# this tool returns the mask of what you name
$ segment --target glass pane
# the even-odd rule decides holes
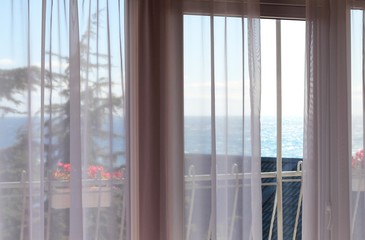
[[[364,141],[363,137],[364,131],[363,126],[363,98],[364,94],[363,89],[363,41],[364,37],[363,32],[363,11],[357,10],[352,10],[351,13],[351,87],[351,100],[352,104],[351,108],[352,116],[352,158],[350,159],[352,176],[351,180],[352,220],[351,234],[353,239],[363,239],[365,235],[365,230],[363,227],[365,220],[364,188],[365,184],[364,179],[364,155],[363,151]]]
[[[301,160],[303,159],[304,113],[304,103],[305,55],[305,21],[296,21],[282,20],[281,23],[282,83],[282,148],[283,164],[282,162],[283,171],[293,171],[297,174],[300,174],[295,177],[289,177],[283,178],[283,203],[284,239],[292,239],[296,230],[296,239],[301,239],[301,226],[300,222],[296,222],[296,216],[301,209],[299,205],[301,188],[301,172],[297,171]]]
[[[276,97],[277,99],[276,88],[276,20],[263,19],[260,21],[261,25],[261,58],[262,86],[261,109],[261,156],[275,158],[277,151],[277,123],[276,119],[277,111]],[[273,169],[263,169],[263,171],[273,171],[277,168]]]
[[[300,163],[303,157],[303,125],[304,103],[304,71],[305,67],[304,63],[305,43],[305,21],[286,21],[282,20],[279,22],[281,31],[281,43],[277,42],[277,30],[279,26],[277,20],[261,19],[262,85],[261,146],[262,159],[261,164],[262,172],[268,172],[269,175],[263,179],[262,195],[263,199],[263,233],[265,239],[270,237],[277,238],[278,228],[278,213],[276,211],[277,205],[282,205],[283,209],[283,223],[282,227],[284,239],[291,239],[295,233],[297,239],[301,239],[301,227],[300,222],[296,224],[296,215],[300,213],[300,207],[298,204],[301,200],[299,197],[301,189],[301,171],[297,171]],[[277,78],[281,76],[282,140],[282,155],[281,166],[278,165],[277,152],[277,144],[279,140],[277,134],[277,123],[278,119],[277,110]],[[282,189],[282,193],[278,192],[276,174],[277,170],[290,175],[281,179]],[[278,47],[281,47],[281,55],[279,60],[281,65],[281,75],[277,76],[278,61],[277,54]],[[282,199],[278,198],[276,194],[280,194]]]
[[[184,18],[184,129],[185,173],[186,177],[185,186],[185,219],[187,235],[187,239],[206,239],[208,234],[211,203],[210,179],[202,180],[199,176],[210,173],[211,167],[211,151],[212,147],[211,132],[211,67],[210,22],[210,18],[205,16],[192,16],[186,15]]]
[[[284,158],[303,158],[303,149],[304,103],[305,53],[305,21],[295,21],[283,20],[281,23],[282,59],[282,110],[283,126],[282,130],[283,134],[282,147],[282,154]]]
[[[209,229],[216,232],[218,238],[225,239],[228,235],[233,239],[241,239],[245,231],[242,214],[247,214],[248,195],[243,194],[244,178],[243,166],[246,154],[250,155],[250,149],[243,150],[243,136],[250,136],[250,118],[243,117],[243,112],[250,112],[250,90],[247,37],[247,30],[242,34],[242,23],[247,29],[247,21],[240,18],[215,16],[212,22],[210,17],[184,15],[184,105],[185,137],[185,223],[188,239],[202,239],[209,238]],[[283,171],[294,171],[293,176],[286,179],[283,184],[284,210],[284,238],[292,238],[299,199],[301,171],[296,172],[298,161],[302,159],[303,145],[304,65],[305,22],[288,21],[283,24],[282,34],[283,110],[283,150],[284,154]],[[264,239],[268,239],[274,205],[276,190],[276,162],[277,150],[276,69],[276,20],[261,20],[262,99],[261,118],[261,136],[262,172],[269,172],[263,181],[263,229]],[[216,215],[216,230],[210,229],[213,210]],[[272,235],[275,240],[277,234],[277,221],[275,215]],[[212,70],[211,47],[214,43],[214,73]],[[211,22],[214,23],[214,40],[210,39]],[[300,223],[296,230],[297,239],[301,239],[301,228]],[[295,36],[289,36],[293,29],[299,33]],[[212,208],[212,203],[218,205],[217,209]],[[210,127],[215,126],[214,132]],[[212,165],[215,160],[216,165]]]

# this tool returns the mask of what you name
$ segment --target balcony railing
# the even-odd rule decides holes
[[[209,217],[210,205],[209,199],[211,192],[211,175],[207,174],[207,170],[210,166],[201,162],[210,158],[207,155],[203,156],[186,156],[185,191],[185,195],[189,199],[185,201],[186,222],[185,220],[186,239],[195,239],[196,229],[197,224],[193,221],[197,218],[195,214],[204,214]],[[100,224],[100,209],[109,207],[115,196],[122,199],[117,200],[121,206],[119,215],[121,229],[119,231],[124,235],[126,223],[126,203],[123,197],[123,187],[125,183],[124,179],[119,181],[83,180],[83,199],[90,199],[90,202],[83,202],[84,206],[89,208],[93,208],[97,211],[95,223],[95,228],[97,232]],[[216,175],[218,192],[221,190],[230,195],[230,212],[228,228],[230,239],[236,239],[235,234],[235,227],[242,214],[242,191],[245,186],[244,180],[250,178],[250,174],[240,171],[241,167],[237,160],[237,156],[229,159],[225,162],[225,171]],[[276,185],[277,171],[261,172],[262,183],[263,203],[263,233],[264,239],[276,239],[275,229],[277,229],[277,214],[278,206],[282,206],[287,207],[286,204],[278,204],[278,199],[286,199],[284,198],[278,198],[278,193],[276,189]],[[0,182],[0,198],[17,198],[22,205],[18,207],[21,211],[18,221],[20,224],[20,236],[13,239],[18,239],[22,240],[27,239],[25,236],[25,229],[27,226],[27,208],[29,208],[29,187],[32,185],[33,195],[41,195],[40,187],[42,183],[35,181],[30,184],[25,179],[26,174],[24,171],[21,181],[17,182]],[[291,222],[291,232],[286,231],[283,239],[300,239],[302,190],[301,184],[302,178],[302,161],[297,160],[295,170],[286,170],[282,172],[282,180],[285,190],[285,184],[295,184],[295,194],[289,193],[290,197],[290,202],[295,202],[295,212],[292,206],[290,212],[286,212],[284,215],[295,213],[295,216],[290,216]],[[46,239],[50,239],[51,212],[69,208],[69,193],[67,189],[68,183],[65,181],[49,181],[44,183],[44,193],[47,209],[45,209],[46,221]],[[212,230],[210,224],[205,226],[200,226],[199,232],[204,232],[205,236],[209,235]],[[111,187],[107,182],[113,183]]]
[[[27,230],[30,224],[29,219],[30,206],[32,206],[33,215],[37,217],[31,219],[35,222],[34,226],[43,224],[39,214],[44,214],[44,226],[38,228],[38,230],[44,229],[46,240],[64,237],[64,232],[68,232],[68,212],[70,208],[70,192],[69,181],[65,180],[35,181],[30,182],[26,180],[26,172],[22,171],[20,182],[0,182],[0,204],[2,208],[0,211],[1,220],[0,225],[0,231],[4,233],[8,232],[6,236],[0,235],[0,239],[16,239],[25,240],[30,238]],[[118,211],[112,213],[111,219],[118,219],[118,227],[117,231],[119,236],[124,236],[119,239],[125,239],[126,229],[126,204],[124,194],[125,179],[117,179],[104,180],[100,179],[84,179],[82,182],[82,194],[83,208],[92,209],[93,219],[88,221],[92,225],[93,233],[95,237],[102,235],[103,223],[105,226],[105,217],[110,214],[109,208],[114,208]],[[56,236],[53,232],[55,229],[62,234]],[[41,209],[41,201],[44,205],[44,209]],[[13,231],[9,231],[9,225]],[[4,209],[7,205],[6,214]],[[7,222],[8,227],[3,223]],[[32,197],[30,199],[30,189]]]
[[[263,213],[263,239],[278,239],[277,235],[279,221],[277,221],[277,212],[282,211],[284,220],[284,226],[280,226],[284,231],[284,239],[301,239],[301,216],[302,194],[302,159],[284,159],[281,183],[283,187],[282,197],[278,198],[277,183],[278,172],[269,170],[275,170],[276,162],[275,158],[262,158],[262,170],[261,177],[262,181]],[[199,239],[204,236],[210,236],[212,229],[206,218],[210,218],[211,204],[211,184],[212,178],[210,174],[210,155],[185,155],[186,168],[185,177],[185,196],[188,200],[185,201],[186,225],[186,239]],[[218,173],[215,178],[216,194],[216,198],[222,198],[226,206],[221,215],[224,219],[217,219],[223,226],[217,227],[218,231],[222,231],[224,236],[229,236],[229,239],[239,239],[240,226],[242,226],[242,204],[246,204],[242,196],[244,187],[250,187],[250,173],[242,173],[242,157],[238,156],[217,156],[217,169]],[[199,221],[200,216],[205,216],[205,224]],[[218,202],[216,207],[221,208]],[[248,180],[246,185],[244,180]],[[282,205],[283,209],[279,209]]]

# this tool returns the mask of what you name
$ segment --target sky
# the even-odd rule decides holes
[[[214,24],[214,38],[215,70],[214,75],[216,83],[216,115],[241,115],[243,101],[242,96],[242,19],[231,17],[226,19],[222,17],[215,17]],[[188,16],[184,16],[184,87],[185,115],[210,115],[210,105],[211,93],[210,87],[211,73],[210,20],[208,16]],[[282,58],[283,114],[289,116],[302,116],[304,99],[305,39],[305,21],[282,21]],[[2,35],[0,39],[0,68],[4,69],[27,65],[27,1],[2,0],[2,6],[0,10]],[[262,109],[261,116],[274,116],[276,112],[276,61],[275,20],[261,19]],[[355,114],[361,111],[362,106],[361,79],[361,55],[362,51],[361,42],[361,23],[362,19],[360,11],[352,11],[352,29],[352,107]],[[31,17],[31,40],[30,57],[31,65],[40,66],[41,32],[41,1],[31,1],[30,13]],[[53,39],[53,49],[60,49],[65,56],[68,52],[67,41],[67,24],[63,21],[65,12],[61,11],[60,22],[62,35]],[[84,32],[87,26],[88,0],[83,7],[80,0],[79,8],[80,33]],[[110,1],[111,6],[110,25],[111,29],[117,29],[117,9],[114,5],[118,1]],[[62,9],[62,4],[58,7],[58,2],[63,3],[63,1],[54,1],[53,35],[57,35],[57,8]],[[115,31],[111,31],[111,46],[119,46]],[[52,64],[53,68],[59,67],[64,68],[68,65],[53,59]],[[107,52],[107,44],[100,44],[101,52]],[[105,10],[105,1],[100,0],[100,8]],[[120,78],[120,73],[114,72],[114,78]],[[93,12],[96,10],[95,1],[93,1]],[[50,13],[50,5],[47,5],[47,13]],[[245,79],[248,78],[248,71],[245,71]],[[111,52],[117,52],[118,48],[113,48]],[[100,42],[107,42],[104,36]],[[105,12],[100,15],[105,18]],[[102,24],[105,30],[105,20]],[[247,70],[247,57],[245,61]],[[227,48],[225,52],[225,40]]]
[[[358,10],[353,10],[351,16],[351,81],[351,93],[352,115],[352,153],[364,147],[363,146],[363,102],[362,71],[363,57],[362,59],[363,49],[362,45],[363,37],[362,38],[363,30],[363,15],[362,11]]]
[[[230,17],[225,20],[224,17],[215,17],[214,24],[214,71],[215,85],[216,115],[241,115],[243,102],[242,95],[243,84],[242,61],[242,19]],[[184,84],[185,116],[210,116],[211,82],[211,54],[210,21],[208,16],[184,16]],[[303,116],[304,99],[305,21],[282,21],[282,66],[283,115],[292,116]],[[262,116],[276,116],[276,20],[263,19],[261,23],[261,41],[262,107],[261,112]],[[247,56],[245,56],[245,83],[248,79],[248,65]],[[244,50],[247,54],[247,44]]]
[[[351,35],[351,67],[352,89],[352,111],[354,115],[362,116],[362,59],[362,55],[363,51],[362,46],[362,39],[363,41],[362,34],[362,11],[354,10],[351,15],[352,28]]]
[[[0,69],[8,69],[28,66],[28,56],[31,66],[41,67],[42,1],[30,1],[29,11],[30,17],[29,46],[28,50],[28,0],[22,0],[16,1],[10,0],[1,0],[2,5],[0,9],[0,27],[1,31],[0,44]],[[67,60],[54,55],[49,65],[49,54],[51,47],[53,53],[66,57],[69,55],[68,14],[69,7],[68,1],[58,0],[53,1],[47,1],[46,12],[46,45],[45,68],[49,71],[51,66],[54,73],[60,73],[64,74],[68,64]],[[112,81],[120,84],[123,75],[120,67],[119,30],[118,0],[108,0],[109,4],[109,29],[113,29],[110,33],[111,71]],[[100,14],[99,19],[99,53],[108,54],[107,21],[106,6],[107,0],[100,0],[99,3]],[[88,30],[89,2],[91,2],[91,15],[97,11],[96,5],[97,1],[79,1],[79,25],[80,37]],[[40,90],[36,88],[32,92],[32,110],[35,114],[40,108]],[[24,104],[18,106],[23,112],[27,112],[27,95],[17,96]],[[90,47],[92,52],[96,53],[96,42],[95,37],[90,39]],[[107,78],[108,74],[106,68],[100,68],[100,77]],[[61,96],[57,96],[54,92],[54,103],[62,101]],[[90,72],[89,79],[95,79],[95,72]],[[107,58],[100,58],[100,63],[107,63]],[[124,30],[121,33],[124,53]],[[121,26],[125,25],[123,15],[121,18]],[[123,1],[121,1],[121,12],[124,11]],[[96,58],[91,55],[90,59],[94,63]],[[9,104],[2,99],[0,104]],[[51,26],[51,12],[53,13]]]

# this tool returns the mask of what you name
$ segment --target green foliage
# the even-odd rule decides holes
[[[28,168],[27,159],[28,161],[28,140],[27,131],[24,127],[18,130],[17,136],[17,140],[15,144],[5,149],[0,150],[1,162],[3,167],[0,168],[0,180],[6,182],[19,182],[21,179],[22,172]]]
[[[8,104],[5,105],[0,103],[0,116],[3,116],[7,114],[21,114],[24,113],[20,111],[16,108],[21,104],[24,104],[20,99],[15,96],[19,95],[23,95],[27,91],[29,83],[33,86],[33,84],[37,84],[40,77],[40,69],[36,67],[32,67],[28,68],[4,69],[0,69],[0,80],[1,84],[0,93],[0,100],[6,100]],[[8,106],[12,104],[12,107]]]

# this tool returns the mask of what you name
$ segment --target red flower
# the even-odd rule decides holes
[[[361,150],[358,150],[352,158],[352,167],[355,168],[364,168],[364,149],[359,149]]]
[[[87,178],[90,179],[99,179],[99,178],[103,180],[115,179],[120,180],[122,179],[123,175],[121,170],[115,171],[111,173],[105,170],[103,166],[99,165],[99,166],[94,165],[90,165],[87,170]],[[66,163],[58,162],[57,167],[54,173],[53,172],[53,176],[55,179],[64,180],[69,180],[70,178],[70,173],[71,167],[70,163]]]
[[[108,172],[102,172],[102,176],[101,174],[103,180],[104,179],[108,179],[106,180],[110,179],[110,173]]]
[[[122,176],[122,171],[120,170],[118,171],[114,171],[113,174],[113,179],[120,179],[118,180],[122,179],[123,175]]]

